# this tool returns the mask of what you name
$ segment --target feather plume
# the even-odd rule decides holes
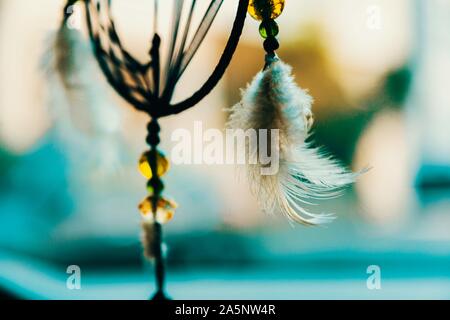
[[[58,31],[49,36],[49,44],[43,60],[43,68],[46,74],[48,84],[51,94],[50,98],[53,109],[68,109],[73,125],[88,134],[109,133],[118,129],[120,117],[109,94],[107,86],[96,62],[89,42],[84,39],[80,31],[70,27],[67,23],[63,23]]]
[[[256,195],[265,212],[279,212],[283,214],[291,221],[307,225],[318,225],[332,220],[333,216],[329,214],[314,214],[305,208],[316,200],[328,199],[338,196],[345,187],[354,182],[358,174],[352,173],[341,167],[339,163],[316,148],[311,148],[306,141],[312,125],[312,108],[313,99],[306,91],[298,87],[292,75],[292,68],[276,58],[268,62],[267,67],[259,73],[242,93],[242,101],[232,108],[228,125],[231,129],[255,129],[278,130],[279,139],[275,142],[269,138],[268,149],[277,152],[279,159],[279,169],[275,174],[269,175],[262,174],[263,165],[258,160],[256,164],[247,163],[247,174],[252,193]],[[246,148],[247,160],[256,149],[258,155],[260,146],[250,146],[247,139]]]
[[[70,27],[64,22],[58,30],[49,36],[49,44],[43,60],[43,68],[47,76],[52,82],[59,81],[68,101],[72,104],[80,105],[89,101],[89,86],[93,84],[92,76],[95,77],[93,55],[88,43],[83,38],[79,31]]]
[[[142,233],[141,240],[144,251],[144,256],[148,259],[152,260],[155,256],[155,236],[154,223],[151,221],[144,219],[143,219],[141,224],[142,228]]]
[[[122,166],[119,152],[121,117],[120,108],[113,102],[104,79],[96,62],[89,42],[84,39],[82,33],[78,30],[70,27],[65,19],[59,29],[49,35],[47,49],[41,62],[41,67],[45,74],[48,94],[48,102],[50,114],[56,119],[55,124],[62,139],[70,144],[76,144],[87,151],[99,150],[95,153],[87,152],[76,152],[80,154],[91,154],[91,162],[99,172],[107,174],[115,172]]]

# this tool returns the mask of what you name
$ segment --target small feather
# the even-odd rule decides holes
[[[280,164],[278,172],[273,175],[265,175],[261,174],[262,164],[247,164],[247,175],[252,191],[257,197],[263,209],[268,212],[282,212],[289,220],[306,225],[317,225],[332,220],[333,216],[329,214],[314,214],[306,209],[304,205],[311,205],[316,200],[330,199],[340,195],[342,189],[354,182],[358,174],[353,173],[341,167],[339,163],[319,150],[311,147],[306,143],[312,123],[312,109],[313,98],[296,84],[292,74],[292,68],[286,64],[277,59],[270,63],[266,69],[257,74],[246,90],[242,91],[242,101],[232,108],[228,125],[230,128],[246,130],[251,129],[279,129],[279,145],[269,145],[269,149],[278,151]],[[247,140],[246,151],[248,160],[250,150],[254,150]]]
[[[146,220],[143,220],[141,225],[142,227],[142,233],[141,240],[144,251],[144,256],[148,259],[154,259],[155,255],[154,248],[155,250],[155,238],[154,223],[150,221]]]
[[[116,172],[122,167],[119,151],[121,119],[122,118],[120,108],[112,101],[111,92],[95,60],[90,44],[78,30],[70,28],[67,23],[63,23],[58,31],[51,33],[48,37],[47,49],[41,62],[41,67],[46,77],[47,97],[50,114],[56,119],[55,123],[62,139],[70,144],[76,143],[87,152],[77,152],[78,154],[90,154],[91,162],[101,174],[110,174]],[[99,150],[95,153],[87,153],[91,150]]]

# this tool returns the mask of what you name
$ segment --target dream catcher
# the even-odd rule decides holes
[[[70,98],[74,93],[90,87],[90,78],[78,73],[81,67],[92,54],[87,54],[84,49],[83,40],[69,24],[73,12],[72,8],[77,2],[84,3],[88,28],[94,56],[111,87],[137,110],[144,112],[150,117],[147,140],[149,147],[139,159],[139,170],[147,180],[148,196],[138,205],[142,218],[144,248],[146,256],[154,261],[157,291],[153,299],[167,299],[165,292],[165,273],[163,247],[162,226],[173,218],[177,205],[174,201],[165,197],[162,178],[170,168],[169,160],[159,148],[160,118],[180,113],[194,106],[213,90],[225,72],[237,47],[248,11],[253,18],[261,21],[260,33],[264,39],[264,48],[267,54],[265,66],[243,93],[241,102],[232,108],[229,124],[231,128],[279,130],[279,143],[269,146],[280,154],[280,169],[275,175],[260,175],[261,164],[248,165],[248,175],[252,191],[257,195],[265,211],[282,213],[293,221],[309,225],[317,224],[329,220],[330,216],[313,214],[304,209],[303,204],[337,195],[341,188],[354,181],[356,175],[343,169],[334,161],[322,155],[318,150],[309,148],[305,141],[313,121],[311,110],[312,98],[296,85],[291,74],[291,68],[280,60],[275,53],[279,46],[277,39],[278,26],[275,20],[284,10],[284,0],[240,0],[232,29],[224,50],[215,68],[205,83],[187,99],[178,103],[171,103],[175,88],[207,34],[224,1],[220,0],[208,0],[208,6],[197,26],[193,26],[193,14],[198,11],[196,0],[173,0],[173,10],[167,56],[161,57],[162,40],[158,31],[158,0],[154,0],[154,18],[155,23],[148,62],[142,63],[132,56],[123,45],[116,29],[112,12],[112,0],[68,0],[65,8],[63,22],[54,42],[52,64]],[[182,19],[183,12],[187,12],[187,19]]]

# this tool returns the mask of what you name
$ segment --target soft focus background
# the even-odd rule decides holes
[[[450,0],[286,0],[286,10],[279,20],[281,49],[278,54],[294,67],[298,82],[315,97],[316,124],[313,139],[354,170],[372,167],[344,197],[321,204],[320,210],[335,212],[339,219],[326,227],[310,228],[292,226],[283,219],[261,213],[243,178],[239,180],[235,167],[199,165],[173,166],[166,179],[168,192],[180,205],[174,220],[166,227],[169,267],[169,293],[176,299],[260,298],[273,299],[363,299],[450,298],[450,52]],[[143,259],[139,239],[141,220],[136,206],[145,195],[145,182],[137,172],[136,161],[145,147],[146,116],[135,111],[109,89],[110,99],[101,105],[73,110],[49,104],[49,93],[56,89],[48,85],[41,63],[51,33],[58,27],[63,0],[0,0],[0,296],[34,299],[147,299],[152,291],[152,266]],[[226,108],[239,101],[239,91],[263,65],[264,55],[257,22],[248,18],[241,44],[226,76],[214,92],[195,108],[181,115],[162,120],[162,148],[170,152],[172,130],[183,128],[193,131],[194,121],[202,121],[204,128],[225,129]],[[190,95],[210,74],[225,44],[238,1],[227,0],[204,44],[178,87],[176,101]],[[145,58],[148,49],[150,0],[115,0],[119,30],[131,52]],[[66,289],[67,267],[78,264],[82,270],[81,290]],[[381,269],[381,290],[368,290],[368,267],[376,265]],[[170,13],[169,0],[162,8]]]

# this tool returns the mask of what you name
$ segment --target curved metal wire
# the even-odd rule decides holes
[[[238,44],[244,26],[249,0],[239,0],[238,9],[230,36],[218,63],[211,75],[203,85],[190,97],[176,104],[170,104],[176,85],[203,41],[211,26],[224,0],[212,0],[205,14],[190,43],[186,43],[191,23],[192,14],[197,0],[192,1],[184,31],[179,33],[181,12],[183,8],[183,0],[175,2],[173,28],[174,33],[165,72],[166,76],[165,83],[161,83],[160,64],[160,47],[161,40],[155,30],[149,62],[143,64],[133,57],[123,46],[116,30],[111,10],[112,0],[85,0],[87,24],[95,55],[102,71],[115,91],[138,110],[148,113],[152,118],[158,118],[180,113],[194,106],[213,90],[223,76],[231,61]],[[178,34],[182,34],[180,41],[178,38]]]
[[[151,92],[146,83],[146,67],[139,62],[128,53],[123,47],[115,28],[110,9],[110,1],[92,0],[86,0],[85,3],[86,8],[87,24],[94,51],[95,56],[102,70],[111,86],[128,102],[133,105],[136,109],[146,112],[151,99]],[[102,9],[102,5],[106,7],[106,12]]]
[[[231,33],[225,48],[217,65],[212,74],[200,89],[187,99],[174,105],[171,105],[169,110],[163,110],[161,116],[166,116],[180,113],[194,106],[206,97],[216,86],[223,76],[231,61],[239,43],[245,22],[249,0],[240,0],[238,9]]]

